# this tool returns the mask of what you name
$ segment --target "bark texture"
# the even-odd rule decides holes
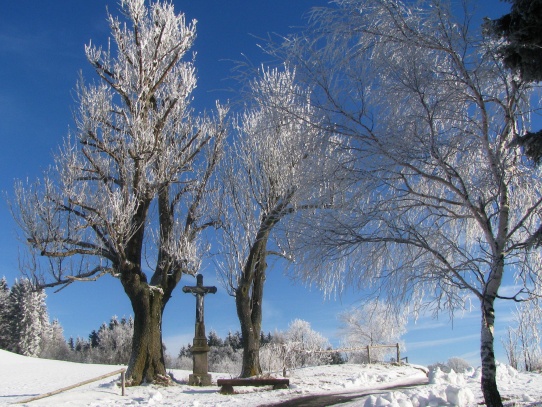
[[[501,397],[497,387],[496,376],[496,366],[494,350],[494,326],[495,314],[493,305],[495,299],[490,297],[483,302],[482,307],[481,345],[482,376],[481,381],[481,387],[485,402],[488,407],[501,407],[503,406]]]
[[[263,291],[266,275],[266,248],[269,235],[269,230],[258,234],[255,244],[252,247],[238,286],[236,290],[236,307],[238,316],[241,326],[241,331],[243,339],[243,356],[241,377],[250,377],[260,375],[262,372],[259,358],[260,342],[260,337],[262,321],[262,309]]]
[[[134,333],[132,341],[132,353],[126,376],[128,385],[138,385],[144,383],[154,383],[159,382],[165,384],[170,382],[166,372],[165,365],[162,341],[162,324],[163,296],[160,290],[153,289],[145,283],[141,284],[134,283],[125,285],[125,289],[131,301],[134,313]]]

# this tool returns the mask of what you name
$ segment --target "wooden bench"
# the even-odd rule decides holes
[[[282,389],[287,389],[289,385],[289,379],[271,378],[239,378],[235,379],[217,379],[217,385],[221,387],[220,394],[234,394],[233,386],[260,386],[273,385],[273,390]]]

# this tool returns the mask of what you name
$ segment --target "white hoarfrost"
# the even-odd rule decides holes
[[[186,385],[190,371],[178,370],[169,371],[179,383],[168,387],[149,385],[126,388],[126,396],[121,395],[118,376],[111,377],[46,398],[26,404],[33,407],[40,406],[148,406],[229,407],[268,406],[304,396],[337,394],[356,397],[346,403],[340,403],[342,407],[354,406],[373,407],[382,406],[407,407],[450,406],[477,406],[483,401],[480,386],[481,369],[472,369],[463,374],[447,373],[437,370],[430,372],[428,381],[427,368],[411,365],[395,366],[379,364],[367,365],[346,364],[303,368],[293,371],[290,376],[290,389],[272,390],[268,388],[237,388],[235,395],[220,395],[218,386],[194,387]],[[83,364],[26,357],[0,350],[0,405],[9,405],[39,394],[49,392],[117,370],[120,366]],[[506,365],[498,364],[497,379],[501,393],[510,405],[535,407],[542,405],[542,378],[540,374],[519,372]],[[229,378],[228,374],[211,373],[215,384],[218,378]],[[416,383],[428,383],[407,388],[389,389],[393,386],[408,386]]]

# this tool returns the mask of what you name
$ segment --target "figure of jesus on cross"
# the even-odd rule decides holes
[[[204,296],[209,293],[216,294],[217,288],[213,286],[209,286],[207,287],[203,286],[203,276],[199,273],[196,278],[197,282],[196,286],[183,286],[183,293],[191,293],[195,295],[197,300],[196,305],[196,323],[204,323]]]

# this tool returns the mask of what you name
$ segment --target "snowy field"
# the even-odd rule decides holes
[[[423,368],[409,365],[400,367],[386,365],[336,365],[300,369],[293,372],[290,377],[290,389],[273,391],[266,388],[238,388],[238,395],[220,395],[217,387],[194,388],[183,384],[165,387],[151,385],[127,388],[125,397],[121,396],[118,376],[109,378],[26,404],[30,406],[125,406],[152,405],[157,406],[234,407],[270,405],[305,396],[339,394],[349,396],[373,390],[376,394],[364,396],[346,403],[342,402],[340,406],[446,406],[455,405],[472,406],[479,405],[482,399],[479,383],[479,369],[462,375],[430,372],[428,379]],[[25,357],[0,350],[0,405],[8,405],[36,395],[53,391],[119,369],[115,366],[80,364]],[[520,373],[502,364],[498,371],[498,379],[501,392],[507,406],[542,406],[542,374]],[[181,382],[187,381],[189,371],[171,370],[175,379]],[[428,384],[415,387],[390,390],[381,390],[385,387],[406,385],[420,382]],[[230,376],[223,374],[213,374],[213,379]]]

